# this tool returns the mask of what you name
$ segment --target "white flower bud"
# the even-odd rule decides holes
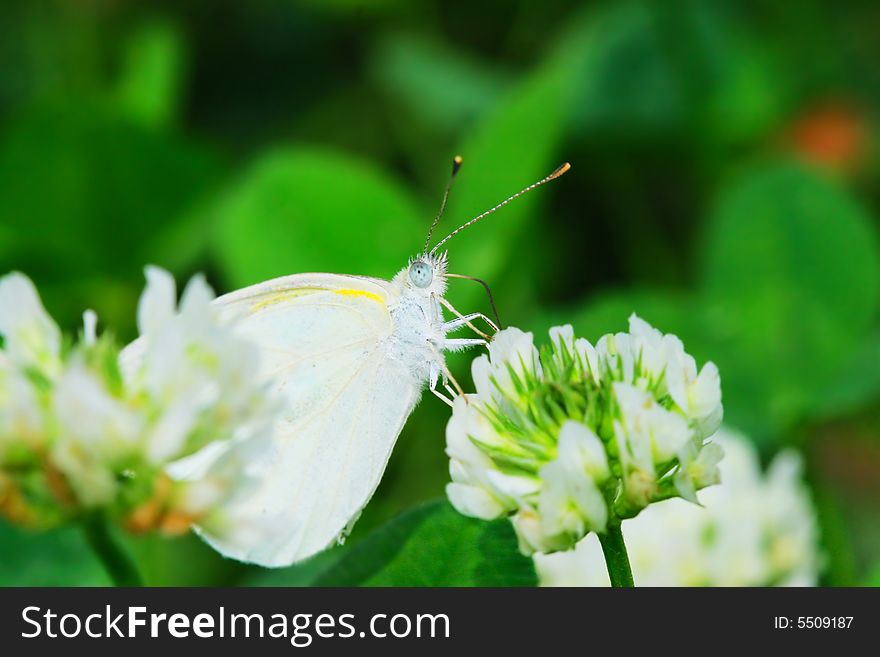
[[[575,476],[586,473],[593,482],[601,484],[610,477],[610,471],[604,446],[595,433],[583,424],[572,420],[567,420],[562,426],[559,434],[557,460]]]
[[[537,511],[528,506],[523,506],[512,518],[512,523],[517,535],[520,551],[527,556],[536,553],[552,552],[554,549],[551,543],[544,533],[540,515]]]
[[[670,355],[678,351],[683,352],[683,346],[676,336],[665,336],[659,331],[634,314],[629,317],[630,348],[632,352],[632,359],[638,363],[642,378],[652,381],[659,380],[664,374],[668,364]]]
[[[679,451],[679,469],[675,476],[675,486],[681,497],[693,503],[698,504],[696,492],[703,488],[720,483],[720,470],[718,466],[724,456],[724,450],[720,445],[714,442],[706,444],[699,448],[691,441]]]
[[[97,328],[98,318],[96,313],[92,310],[86,310],[83,314],[83,343],[87,346],[93,346],[97,340]]]
[[[486,520],[490,520],[500,517],[507,509],[499,502],[498,498],[489,493],[487,489],[476,486],[452,482],[446,485],[446,493],[450,502],[456,510],[465,515]]]
[[[510,328],[498,333],[489,345],[489,354],[477,357],[472,363],[472,375],[478,395],[486,399],[493,399],[497,402],[504,400],[508,395],[510,399],[516,399],[516,393],[511,372],[520,379],[530,376],[541,377],[541,366],[537,351],[534,346],[532,333],[525,333],[515,328]]]
[[[603,376],[613,380],[633,382],[635,378],[635,367],[638,354],[634,352],[633,341],[631,335],[624,333],[602,335],[597,343],[596,350]]]
[[[574,355],[574,359],[582,368],[586,368],[593,379],[594,383],[599,383],[601,376],[597,351],[585,338],[575,338],[573,328],[570,324],[551,328],[549,334],[557,362],[562,358],[563,354]]]
[[[145,273],[147,284],[139,300],[137,311],[137,324],[139,332],[142,336],[153,335],[157,334],[160,328],[167,324],[173,317],[176,311],[176,284],[170,273],[158,267],[152,266],[146,266]]]

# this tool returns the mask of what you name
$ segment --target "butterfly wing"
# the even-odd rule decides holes
[[[247,465],[255,484],[232,500],[199,529],[204,538],[226,556],[267,566],[282,566],[307,557],[331,545],[353,524],[377,487],[399,433],[418,398],[422,387],[404,364],[388,357],[384,347],[393,330],[389,308],[397,299],[390,283],[376,279],[320,274],[287,276],[217,298],[223,317],[235,323],[236,330],[259,346],[261,354],[261,375],[275,387],[285,408],[273,434],[271,447]],[[207,451],[202,468],[226,459],[252,459],[246,443],[235,445],[220,459]]]

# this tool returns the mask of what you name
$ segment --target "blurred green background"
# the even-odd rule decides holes
[[[572,172],[449,242],[451,270],[489,280],[505,323],[540,332],[566,321],[591,340],[610,330],[623,330],[633,310],[666,332],[677,332],[700,361],[713,359],[721,369],[727,423],[748,433],[768,458],[784,444],[802,448],[823,534],[827,585],[880,584],[880,342],[878,241],[880,188],[877,130],[880,107],[880,8],[877,3],[664,0],[660,2],[322,0],[151,0],[4,0],[0,5],[0,270],[21,269],[34,279],[49,310],[69,332],[78,329],[82,309],[92,308],[123,341],[134,337],[134,311],[147,262],[170,268],[180,281],[204,270],[219,293],[290,272],[325,271],[391,277],[420,249],[455,153],[465,159],[439,236],[568,160]],[[441,496],[447,478],[443,431],[448,409],[429,395],[404,430],[380,489],[349,541],[356,544],[370,529],[420,500]],[[0,523],[0,584],[102,584],[108,580],[75,528],[36,536]],[[290,584],[307,581],[311,566],[268,572],[225,561],[194,538],[128,538],[151,584]],[[488,310],[480,287],[458,281],[448,296],[461,310]],[[451,359],[452,370],[466,382],[470,355]]]

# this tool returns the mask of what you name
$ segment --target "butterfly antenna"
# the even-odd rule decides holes
[[[434,246],[430,253],[432,255],[447,241],[463,230],[495,212],[512,201],[538,187],[559,177],[565,173],[570,169],[570,164],[566,162],[558,167],[546,177],[526,187],[490,209],[467,222],[442,239],[441,241]]]
[[[433,234],[443,215],[446,208],[449,195],[454,179],[462,164],[463,160],[460,155],[456,155],[453,159],[452,171],[447,182],[442,199],[440,208],[429,229],[423,251],[426,254]]]

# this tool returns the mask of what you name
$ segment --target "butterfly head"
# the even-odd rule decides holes
[[[447,259],[446,252],[439,254],[432,254],[424,253],[410,260],[408,266],[397,275],[405,287],[416,291],[421,291],[427,294],[444,295],[446,287]]]

